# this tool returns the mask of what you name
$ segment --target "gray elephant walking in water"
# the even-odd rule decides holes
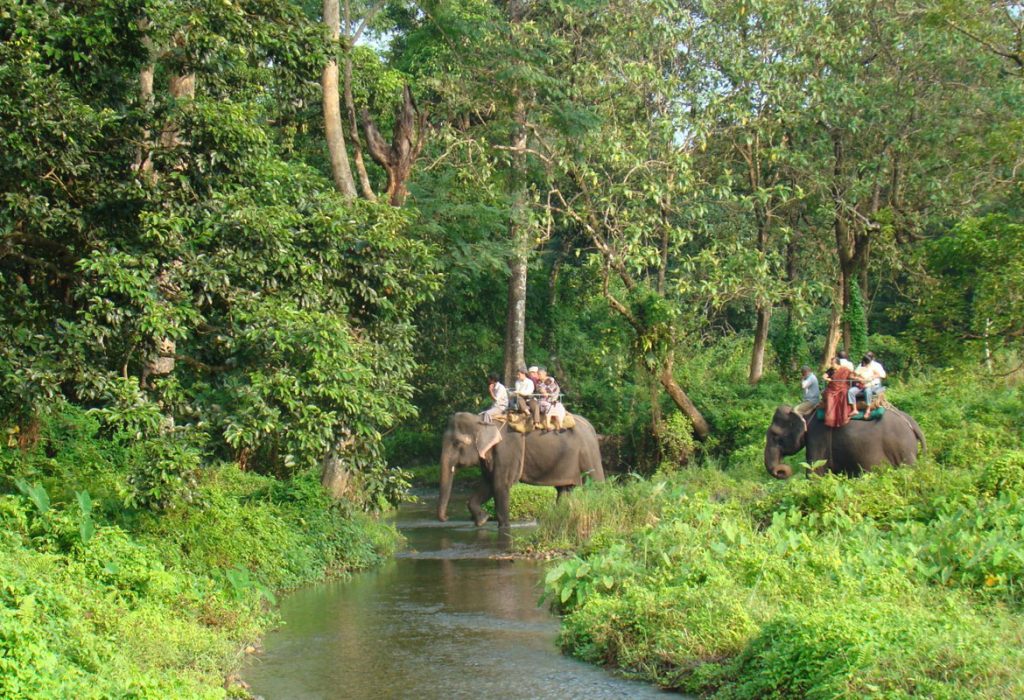
[[[509,526],[509,492],[516,482],[556,487],[560,494],[581,484],[584,474],[597,481],[604,481],[604,475],[596,432],[591,424],[581,416],[574,415],[575,427],[561,432],[534,431],[524,434],[509,430],[506,426],[493,424],[484,425],[477,414],[458,412],[451,417],[443,437],[438,510],[438,520],[447,521],[447,509],[456,469],[480,464],[482,478],[481,483],[467,504],[477,526],[484,524],[488,517],[481,506],[493,496],[498,523],[502,529]]]
[[[780,479],[790,478],[793,469],[782,461],[782,457],[794,454],[806,446],[806,461],[810,464],[825,459],[825,465],[818,469],[818,474],[827,471],[854,476],[881,464],[900,465],[912,465],[916,463],[919,443],[922,451],[926,449],[925,437],[919,426],[911,416],[895,408],[887,408],[883,419],[869,421],[853,420],[838,428],[828,428],[816,411],[806,416],[789,406],[780,406],[776,411],[767,433],[764,457],[766,469],[770,475]]]

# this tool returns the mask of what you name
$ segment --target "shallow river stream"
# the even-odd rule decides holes
[[[433,518],[433,503],[403,505],[395,521],[408,541],[395,560],[376,570],[287,595],[280,606],[285,625],[267,636],[263,652],[251,660],[243,675],[254,693],[270,700],[299,699],[430,698],[622,698],[673,697],[644,684],[617,679],[601,669],[563,656],[556,646],[558,620],[537,603],[540,595],[541,563],[490,558],[509,546],[491,523],[479,530],[467,521],[440,523]],[[524,530],[513,528],[511,537]]]

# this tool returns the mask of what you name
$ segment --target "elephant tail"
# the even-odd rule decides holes
[[[920,445],[920,448],[918,456],[924,456],[927,452],[927,442],[922,430],[916,420],[902,411],[897,411],[907,423],[914,434],[917,441]]]
[[[911,419],[910,422],[915,435],[920,445],[920,456],[927,454],[927,443],[922,430],[915,420]]]

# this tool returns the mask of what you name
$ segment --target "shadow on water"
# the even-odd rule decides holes
[[[270,700],[284,699],[443,698],[627,698],[662,697],[666,694],[643,684],[618,679],[600,669],[561,655],[555,644],[559,621],[537,603],[540,596],[540,563],[489,558],[509,548],[520,527],[501,535],[492,524],[478,529],[468,522],[439,523],[432,518],[432,503],[403,505],[395,522],[407,539],[406,550],[377,570],[289,594],[280,605],[284,625],[265,639],[265,651],[251,661],[243,674],[253,692]]]

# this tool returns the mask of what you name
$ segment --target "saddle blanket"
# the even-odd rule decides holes
[[[869,414],[871,420],[879,420],[886,414],[886,408],[883,406],[878,406],[870,411]],[[867,420],[862,412],[857,412],[851,415],[850,420]],[[824,409],[818,408],[816,415],[819,420],[824,420]]]

